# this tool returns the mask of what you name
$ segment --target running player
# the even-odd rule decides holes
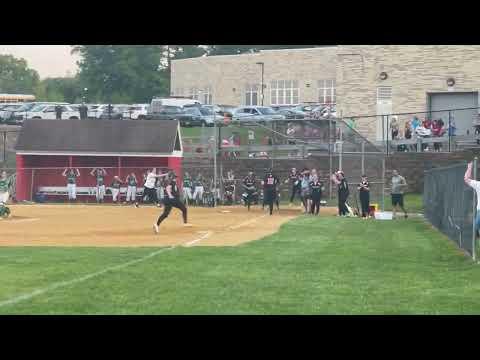
[[[318,176],[319,175],[314,175],[310,184],[311,192],[311,201],[312,199],[311,208],[311,214],[314,215],[318,215],[319,213],[321,199],[322,195],[323,187],[323,183],[319,181]]]
[[[271,216],[273,212],[273,206],[274,202],[278,201],[277,192],[277,188],[279,181],[278,177],[273,174],[271,169],[269,169],[263,181],[264,191],[264,204],[269,205],[269,212]]]
[[[157,192],[155,187],[157,179],[157,178],[164,177],[168,176],[168,173],[162,174],[157,174],[156,172],[156,168],[153,168],[146,174],[144,186],[143,199],[148,198],[149,202],[151,202],[160,206],[159,201],[158,203]],[[134,205],[138,208],[139,207],[139,203],[137,201]]]
[[[9,190],[11,185],[12,179],[11,177],[8,177],[6,171],[2,171],[0,178],[0,218],[3,217],[8,217],[10,214],[10,210],[7,206],[7,202],[9,199]]]
[[[186,171],[183,180],[183,198],[184,202],[188,207],[191,203],[193,198],[192,193],[192,179],[189,173],[187,172]]]
[[[113,203],[117,204],[118,202],[118,197],[120,193],[120,189],[122,182],[119,177],[120,176],[114,176],[114,178],[111,185],[112,199]]]
[[[243,184],[244,189],[246,192],[246,196],[244,197],[245,201],[245,205],[247,206],[248,210],[250,210],[251,203],[253,200],[257,192],[256,185],[256,179],[254,174],[251,170],[245,178],[244,177]]]
[[[132,173],[128,175],[126,179],[127,187],[126,203],[130,203],[128,202],[135,203],[136,201],[137,183],[137,179],[134,172],[132,172]]]
[[[106,192],[105,181],[105,177],[107,174],[106,170],[103,168],[95,168],[91,171],[90,175],[96,177],[97,186],[96,187],[96,199],[98,203],[103,203],[105,194]]]
[[[194,182],[193,181],[194,189],[193,200],[197,206],[202,204],[203,200],[203,196],[205,188],[204,187],[206,184],[204,179],[200,172],[196,178]]]
[[[67,177],[67,184],[68,200],[71,201],[71,200],[76,201],[76,177],[80,177],[80,173],[79,169],[67,168],[66,168],[62,174],[62,176]]]
[[[173,207],[180,209],[182,212],[183,221],[185,226],[190,226],[192,225],[187,223],[187,209],[184,204],[180,201],[178,187],[177,188],[176,178],[177,178],[176,174],[172,171],[167,182],[165,189],[164,211],[159,217],[157,221],[153,226],[154,232],[158,234],[160,225],[164,219],[168,217]]]

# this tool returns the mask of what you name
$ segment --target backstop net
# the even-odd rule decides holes
[[[475,259],[475,236],[473,227],[475,214],[475,210],[474,206],[475,202],[473,189],[465,184],[464,179],[464,175],[467,167],[465,163],[455,165],[446,167],[436,168],[425,171],[424,190],[423,198],[424,204],[424,213],[427,220],[434,226],[446,235],[471,256]]]

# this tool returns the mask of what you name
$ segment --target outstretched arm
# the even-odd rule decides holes
[[[465,171],[464,179],[465,183],[470,186],[471,185],[470,183],[472,179],[471,177],[472,173],[472,162],[470,162],[469,164],[468,162],[466,173]]]
[[[80,177],[80,172],[78,168],[76,169],[77,177]]]
[[[335,174],[332,174],[331,179],[336,185],[339,185],[341,183],[337,178]]]
[[[91,172],[90,173],[93,177],[94,175],[94,173],[97,168],[93,168]]]
[[[66,168],[62,174],[62,176],[64,176],[65,177],[68,169]]]

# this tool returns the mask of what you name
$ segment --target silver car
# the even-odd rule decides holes
[[[284,120],[287,118],[283,115],[279,114],[270,107],[260,106],[244,106],[236,109],[233,114],[232,121],[245,122],[266,122]]]

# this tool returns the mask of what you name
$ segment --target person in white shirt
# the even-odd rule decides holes
[[[479,202],[480,196],[480,181],[474,180],[472,178],[472,169],[473,163],[471,162],[467,164],[467,169],[464,176],[464,180],[467,185],[471,187],[476,191],[477,199],[476,209],[475,226],[476,232],[478,237],[478,233],[480,225],[480,200]]]
[[[147,196],[149,200],[150,201],[157,204],[157,206],[160,206],[157,196],[157,191],[156,186],[157,178],[165,177],[168,176],[168,173],[162,174],[157,174],[156,172],[156,168],[153,168],[152,170],[148,172],[145,180],[144,187],[144,197]],[[135,204],[136,207],[140,207],[137,201]]]

